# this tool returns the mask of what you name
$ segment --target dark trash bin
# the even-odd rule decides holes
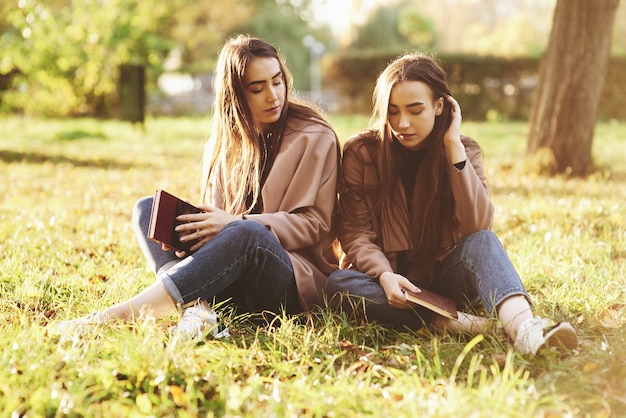
[[[120,66],[119,77],[119,83],[118,87],[120,107],[120,119],[124,121],[129,121],[135,123],[144,123],[145,113],[145,69],[143,65],[137,64],[124,64]]]

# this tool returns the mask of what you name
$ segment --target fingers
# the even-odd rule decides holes
[[[405,298],[403,292],[399,292],[396,294],[392,294],[390,298],[388,298],[388,302],[391,307],[398,309],[409,309],[411,305],[410,304]]]
[[[188,242],[192,241],[205,242],[209,240],[217,234],[219,230],[206,225],[201,225],[196,223],[194,224],[181,225],[175,229],[177,232],[182,233],[179,239],[182,242]],[[181,227],[180,230],[177,228]]]
[[[177,220],[185,222],[197,222],[202,221],[206,219],[210,216],[208,212],[203,212],[199,213],[191,214],[178,215]]]
[[[461,116],[461,111],[460,106],[458,102],[455,98],[450,95],[446,97],[448,101],[451,105],[451,112],[456,116]]]
[[[203,205],[198,205],[197,207],[202,210],[206,212],[211,212],[215,210],[217,210],[218,209],[213,206],[205,204],[201,204]]]
[[[406,299],[404,293],[406,289],[416,292],[421,290],[417,287],[404,276],[397,274],[388,274],[385,278],[382,284],[386,294],[389,305],[398,309],[409,309],[411,305]]]
[[[402,286],[402,290],[406,289],[411,291],[414,292],[420,292],[421,290],[414,284],[411,281],[404,277],[401,278],[403,279],[400,283],[401,288]]]
[[[200,240],[190,247],[190,252],[195,252],[207,242],[210,241],[211,238],[210,237],[206,237],[206,238]]]

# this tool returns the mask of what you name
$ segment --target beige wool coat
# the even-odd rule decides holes
[[[301,304],[304,311],[323,303],[323,291],[328,275],[338,268],[338,209],[337,188],[340,152],[338,140],[333,130],[319,123],[292,119],[288,124],[278,153],[261,191],[263,206],[262,213],[245,215],[247,219],[261,223],[269,229],[288,253],[293,267]],[[224,207],[222,196],[217,192],[213,196],[213,205],[220,208]]]
[[[340,236],[341,245],[346,254],[341,266],[345,268],[353,268],[372,277],[378,278],[383,272],[390,271],[397,272],[397,253],[411,249],[409,234],[409,217],[406,193],[399,179],[392,192],[394,201],[389,214],[373,214],[371,210],[375,204],[379,182],[379,174],[382,169],[381,144],[370,130],[353,136],[344,146],[340,192],[342,212],[351,214],[343,215]],[[461,140],[466,149],[467,161],[463,169],[459,170],[453,164],[449,167],[452,191],[455,199],[455,213],[458,229],[454,231],[444,231],[439,259],[444,259],[460,241],[463,237],[478,231],[492,229],[494,208],[491,202],[479,145],[471,138],[462,136]],[[424,277],[407,277],[417,284],[427,284]]]

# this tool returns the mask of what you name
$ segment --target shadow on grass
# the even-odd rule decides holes
[[[72,141],[86,139],[93,139],[104,140],[108,139],[104,133],[100,132],[96,132],[78,129],[74,130],[65,131],[61,132],[56,135],[56,139],[60,141]]]
[[[609,183],[592,185],[586,187],[586,183],[580,182],[573,184],[542,184],[541,189],[534,185],[526,185],[504,186],[494,185],[490,184],[491,196],[512,196],[531,197],[539,194],[553,198],[570,198],[581,195],[587,198],[600,197],[607,197],[607,188],[611,188],[613,184]]]
[[[585,177],[540,176],[528,175],[528,181],[523,181],[513,182],[506,180],[492,181],[489,185],[492,195],[513,195],[526,197],[541,194],[557,198],[583,195],[589,198],[594,197],[606,197],[608,189],[616,193],[620,193],[624,188],[626,181],[626,171],[620,167],[613,169],[604,167],[603,169],[598,169]],[[519,173],[511,172],[504,175],[512,177],[520,175]]]
[[[0,150],[0,161],[10,164],[15,163],[23,163],[40,164],[48,162],[54,164],[69,164],[76,167],[85,167],[107,169],[126,169],[150,166],[147,162],[137,163],[127,163],[109,159],[82,159],[58,155],[49,155],[37,152],[21,152],[5,150]]]

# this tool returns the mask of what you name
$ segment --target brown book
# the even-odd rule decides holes
[[[458,315],[455,303],[454,301],[446,297],[431,291],[425,289],[421,289],[421,292],[416,293],[405,289],[404,293],[407,300],[411,302],[427,308],[437,313],[442,316],[453,319],[457,319]]]
[[[156,242],[163,244],[175,250],[189,252],[191,247],[196,241],[180,242],[180,234],[174,230],[176,226],[182,223],[175,218],[182,214],[200,213],[202,210],[163,190],[157,190],[155,193],[148,232],[148,238]]]

